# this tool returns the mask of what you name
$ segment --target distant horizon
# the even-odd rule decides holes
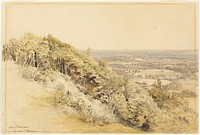
[[[98,51],[146,51],[150,50],[153,51],[194,51],[194,50],[198,51],[198,49],[188,49],[182,50],[178,49],[180,50],[176,49],[95,49],[91,48],[91,50]],[[82,50],[86,50],[88,49],[83,49],[77,48],[75,49]]]

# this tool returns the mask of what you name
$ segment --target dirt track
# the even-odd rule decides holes
[[[10,62],[7,62],[6,67],[6,78],[6,93],[5,120],[5,124],[6,128],[4,132],[8,133],[13,132],[47,132],[45,133],[52,132],[57,133],[61,132],[72,133],[126,133],[141,133],[141,131],[137,129],[126,127],[120,124],[110,124],[106,126],[94,126],[90,124],[87,124],[81,121],[77,118],[73,116],[69,116],[63,113],[63,110],[57,109],[50,104],[46,101],[41,99],[46,96],[47,90],[35,82],[29,82],[25,80],[21,79],[18,73],[19,66],[17,66]],[[4,71],[5,64],[4,62],[3,67]]]

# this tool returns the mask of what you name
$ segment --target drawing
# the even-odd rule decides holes
[[[197,19],[196,11],[197,3],[193,2],[165,3],[142,3],[132,2],[128,3],[120,2],[65,2],[61,3],[19,2],[3,2],[3,9],[2,62],[3,78],[2,82],[3,102],[3,133],[10,133],[123,133],[198,133],[198,58],[197,31],[196,27]]]

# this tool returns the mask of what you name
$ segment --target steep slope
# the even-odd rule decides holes
[[[17,64],[27,67],[31,66],[36,68],[39,72],[39,74],[32,73],[28,73],[23,76],[28,79],[30,78],[34,80],[42,83],[46,85],[51,85],[54,80],[54,77],[51,77],[51,71],[58,71],[64,76],[70,76],[70,79],[76,84],[78,89],[90,98],[94,100],[96,99],[107,106],[114,113],[122,117],[118,117],[127,124],[128,123],[134,126],[147,130],[149,127],[147,114],[145,114],[140,110],[136,109],[128,110],[130,104],[124,113],[124,108],[120,108],[120,102],[116,102],[114,96],[121,94],[121,99],[127,99],[124,94],[125,90],[124,88],[125,84],[125,79],[121,76],[117,75],[113,72],[101,61],[98,63],[90,56],[87,54],[81,53],[70,45],[62,42],[58,40],[50,35],[44,38],[36,36],[30,33],[26,33],[20,40],[12,39],[4,46],[3,53],[3,60],[13,60]],[[62,100],[65,100],[69,95],[64,95]],[[131,117],[127,117],[127,114],[129,114],[132,113]],[[79,111],[84,107],[80,106]],[[34,76],[27,76],[29,74]],[[87,115],[82,117],[88,117]]]
[[[46,133],[52,132],[57,133],[61,132],[62,133],[95,133],[99,132],[106,133],[120,133],[124,132],[129,133],[140,133],[141,131],[137,129],[129,128],[131,127],[126,127],[120,124],[115,123],[106,125],[102,127],[103,126],[95,125],[93,126],[80,120],[77,113],[71,108],[65,108],[61,106],[54,106],[52,103],[52,96],[55,89],[48,87],[44,87],[34,81],[24,79],[20,77],[22,72],[26,69],[11,62],[7,61],[8,62],[4,63],[3,62],[4,77],[6,73],[6,84],[13,84],[11,85],[6,85],[6,112],[7,112],[5,116],[6,120],[6,132],[28,132],[39,133],[37,132],[43,133],[48,132]],[[69,80],[66,84],[68,89],[77,94],[77,89]],[[7,70],[4,70],[5,66]]]
[[[43,100],[47,100],[48,103],[55,107],[56,110],[65,110],[65,112],[70,112],[83,122],[92,124],[94,126],[105,126],[111,123],[122,123],[127,126],[134,128],[138,128],[145,131],[158,132],[188,132],[192,130],[188,129],[196,117],[196,115],[185,103],[182,99],[177,98],[166,91],[162,89],[161,83],[158,83],[153,90],[145,90],[141,88],[130,79],[124,76],[118,75],[109,68],[104,61],[100,61],[96,62],[90,55],[90,52],[82,53],[77,50],[69,44],[64,43],[50,35],[46,37],[39,37],[27,32],[21,39],[12,39],[3,46],[3,61],[12,61],[16,64],[21,65],[21,69],[19,73],[21,77],[34,83],[36,83],[48,89],[50,95],[41,99]]]
[[[75,81],[86,88],[88,93],[93,97],[93,92],[94,88],[99,88],[99,86],[105,86],[106,79],[109,79],[110,71],[99,64],[95,61],[88,55],[80,52],[70,45],[62,42],[58,40],[50,35],[44,38],[36,36],[30,33],[26,33],[20,40],[15,39],[11,39],[8,44],[4,45],[3,54],[3,60],[14,60],[16,64],[19,64],[25,66],[31,66],[39,68],[43,70],[46,70],[50,68],[55,71],[58,71],[64,74],[68,75]]]

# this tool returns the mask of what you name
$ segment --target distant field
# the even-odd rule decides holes
[[[135,82],[143,83],[143,82],[148,84],[149,85],[155,84],[157,81],[156,79],[139,79]],[[166,85],[171,83],[171,81],[165,80],[161,80],[163,85]]]
[[[148,69],[146,70],[140,70],[140,73],[147,75],[162,75],[167,76],[176,75],[181,76],[181,73],[177,73],[177,72],[171,70],[161,69]]]

